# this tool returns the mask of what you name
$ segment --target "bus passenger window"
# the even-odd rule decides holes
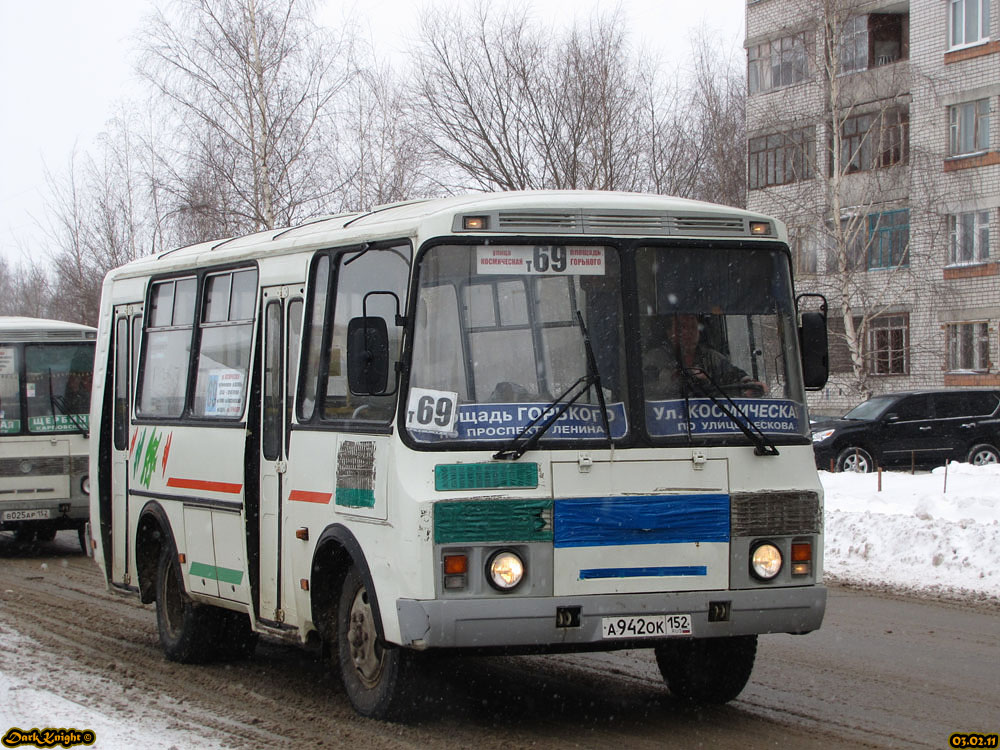
[[[150,295],[150,311],[142,358],[142,377],[138,409],[139,416],[179,417],[184,411],[197,282],[193,277],[154,283]]]
[[[258,273],[254,269],[211,275],[206,279],[204,311],[200,325],[201,332],[198,356],[197,373],[192,409],[193,416],[225,418],[238,418],[243,414],[250,359],[253,328],[253,315]]]

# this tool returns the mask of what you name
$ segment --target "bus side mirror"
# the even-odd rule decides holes
[[[384,395],[388,389],[389,363],[389,341],[386,321],[379,317],[358,317],[349,320],[347,342],[347,359],[348,383],[351,393],[355,395]]]
[[[822,312],[802,312],[800,320],[799,335],[803,369],[804,383],[807,390],[818,390],[823,388],[828,380],[829,370],[829,359],[826,317]]]

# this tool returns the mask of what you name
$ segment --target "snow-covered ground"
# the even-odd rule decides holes
[[[926,474],[886,473],[880,478],[874,474],[820,474],[826,494],[825,568],[829,580],[912,593],[990,599],[1000,599],[1000,466],[975,467],[965,464],[953,464]],[[207,746],[204,740],[164,718],[144,716],[141,721],[124,722],[120,717],[107,716],[62,696],[82,694],[70,676],[53,684],[51,661],[29,658],[33,643],[20,634],[0,628],[0,646],[6,655],[4,672],[0,672],[0,733],[14,727],[27,730],[52,726],[53,720],[64,722],[58,726],[95,729],[100,750],[125,750],[140,746],[152,750]]]

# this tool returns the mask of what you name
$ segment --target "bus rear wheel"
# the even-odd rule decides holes
[[[184,663],[200,663],[208,660],[215,645],[220,628],[220,620],[216,609],[193,602],[184,590],[182,572],[173,543],[164,545],[159,559],[156,582],[156,608],[159,639],[164,653],[169,660]]]
[[[415,699],[415,654],[409,650],[383,643],[378,636],[374,613],[366,586],[356,568],[352,567],[345,578],[338,603],[337,628],[337,654],[341,679],[349,700],[358,713],[371,718],[400,722],[408,718]]]
[[[672,695],[684,701],[719,704],[729,702],[738,696],[748,681],[754,665],[757,643],[757,635],[669,641],[655,648],[656,660],[661,673]]]

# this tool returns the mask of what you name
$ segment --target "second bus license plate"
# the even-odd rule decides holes
[[[602,617],[602,637],[606,639],[627,638],[650,638],[692,635],[691,614],[673,614],[671,615],[662,615],[607,617]]]
[[[8,521],[42,520],[51,518],[49,509],[39,509],[35,510],[20,510],[4,511],[2,514],[2,521]]]

